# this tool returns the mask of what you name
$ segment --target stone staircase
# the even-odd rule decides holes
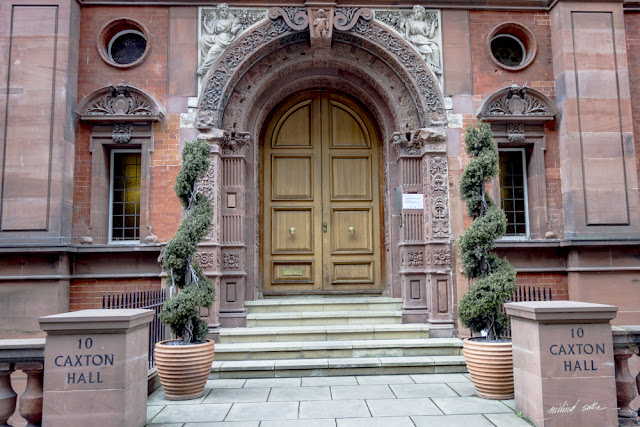
[[[220,330],[220,343],[216,345],[216,355],[212,367],[211,378],[222,378],[301,377],[306,376],[401,374],[414,373],[446,373],[467,371],[462,354],[462,342],[456,338],[429,338],[429,326],[424,324],[402,324],[401,299],[374,297],[292,297],[247,302],[247,328],[232,328]]]

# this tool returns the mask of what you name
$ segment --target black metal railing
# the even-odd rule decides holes
[[[155,314],[149,326],[149,343],[148,362],[149,370],[155,366],[154,350],[156,343],[166,339],[166,325],[160,321],[159,316],[162,307],[168,296],[169,289],[159,289],[157,290],[137,291],[114,294],[104,294],[102,301],[102,309],[119,309],[132,308],[149,309],[154,310]]]
[[[506,302],[519,302],[542,301],[551,301],[553,300],[551,287],[547,288],[543,287],[525,286],[517,286],[516,290],[512,296],[512,298]],[[511,326],[509,323],[508,337],[511,337]],[[501,306],[501,310],[504,314],[504,306],[505,305]]]

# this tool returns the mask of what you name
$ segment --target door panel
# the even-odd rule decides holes
[[[359,290],[374,291],[381,289],[381,267],[378,168],[378,146],[372,123],[358,105],[349,99],[329,92],[315,91],[293,97],[276,112],[266,131],[264,149],[264,205],[265,243],[263,247],[264,275],[263,288],[264,292],[355,292]]]
[[[290,155],[272,155],[271,161],[272,167],[272,175],[271,179],[272,185],[272,200],[313,200],[313,170],[314,168],[312,155],[302,155],[298,156]]]
[[[331,156],[331,201],[344,200],[371,200],[371,156]]]

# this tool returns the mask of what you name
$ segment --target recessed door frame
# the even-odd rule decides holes
[[[386,294],[384,214],[385,210],[383,192],[383,145],[381,144],[380,133],[366,108],[353,99],[338,92],[327,90],[312,90],[293,95],[273,109],[265,123],[259,144],[259,188],[260,194],[259,213],[259,260],[261,281],[260,292],[266,295],[273,294],[310,293],[315,294],[334,293],[365,294]],[[302,102],[305,98],[318,101],[315,107],[324,110],[312,112],[328,120],[330,102],[337,100],[345,101],[345,106],[354,108],[353,113],[363,121],[369,135],[371,149],[367,148],[367,154],[358,154],[358,147],[348,147],[340,152],[329,148],[329,135],[323,134],[330,130],[329,126],[320,126],[316,131],[316,138],[320,139],[309,154],[313,156],[315,170],[320,164],[323,170],[310,171],[315,193],[321,199],[315,202],[317,211],[311,214],[317,223],[311,224],[315,228],[322,227],[326,221],[326,228],[333,226],[328,218],[336,212],[347,212],[349,203],[341,205],[331,195],[331,168],[328,164],[337,158],[349,160],[368,159],[372,175],[369,180],[371,229],[371,244],[377,244],[370,249],[374,254],[374,263],[369,263],[364,259],[360,260],[355,250],[353,263],[343,253],[342,260],[336,259],[329,265],[329,254],[337,239],[330,233],[314,233],[316,240],[311,243],[321,252],[315,256],[312,265],[290,257],[286,264],[290,271],[274,272],[271,262],[264,257],[270,257],[267,247],[271,248],[273,237],[272,233],[273,215],[279,208],[269,207],[270,211],[266,212],[267,206],[271,205],[272,185],[268,182],[271,166],[267,161],[271,162],[271,149],[265,145],[272,143],[268,139],[285,116],[287,110]],[[360,264],[363,272],[375,268],[370,279],[362,278],[361,283],[351,287],[335,286],[341,282],[335,277],[332,284],[328,276],[330,267]],[[297,292],[283,286],[271,286],[271,275],[278,276],[282,273],[298,274],[302,272],[309,283]],[[364,224],[352,224],[343,231],[349,233],[351,228],[359,229],[359,233],[364,233]],[[302,212],[306,210],[305,204],[301,203],[296,209]],[[355,208],[365,212],[368,208]],[[350,278],[350,285],[354,285],[354,279]],[[295,157],[295,149],[289,155]],[[307,157],[301,153],[298,157]],[[324,184],[326,188],[318,189]]]

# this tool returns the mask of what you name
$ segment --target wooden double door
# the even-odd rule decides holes
[[[264,148],[264,199],[263,292],[352,292],[381,290],[381,254],[380,243],[384,228],[380,218],[379,147],[376,133],[369,117],[357,103],[350,99],[331,92],[313,91],[292,97],[275,112],[266,130]]]

